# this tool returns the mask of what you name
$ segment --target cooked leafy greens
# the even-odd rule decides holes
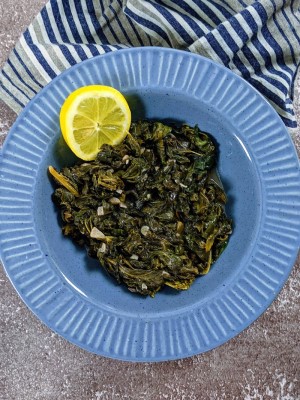
[[[69,168],[63,168],[60,173],[50,166],[49,169],[59,186],[53,194],[53,200],[60,209],[63,223],[62,232],[80,245],[85,246],[89,255],[98,259],[103,268],[120,283],[124,283],[130,291],[153,297],[164,285],[181,290],[188,289],[197,276],[208,273],[212,263],[218,258],[226,246],[232,230],[231,223],[223,210],[226,199],[224,191],[212,178],[211,172],[216,165],[216,150],[212,139],[197,127],[193,128],[187,125],[177,126],[169,126],[159,122],[142,121],[132,123],[130,132],[122,143],[116,146],[104,145],[100,150],[95,161],[81,163]]]

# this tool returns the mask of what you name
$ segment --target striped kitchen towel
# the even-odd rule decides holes
[[[293,109],[293,87],[300,57],[300,31],[299,0],[179,0],[175,1],[163,0],[50,0],[21,37],[11,54],[0,74],[0,88],[1,98],[17,113],[32,99],[37,92],[62,71],[77,63],[94,56],[115,50],[135,46],[160,46],[177,48],[200,54],[226,66],[245,79],[263,94],[277,111],[291,133],[296,126],[296,121]]]

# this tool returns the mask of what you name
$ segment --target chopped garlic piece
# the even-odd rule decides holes
[[[131,254],[133,255],[129,258],[133,260],[138,260],[139,259],[138,255],[134,254]]]
[[[105,237],[104,233],[99,230],[98,228],[94,227],[93,227],[90,233],[90,237],[96,239],[104,239]]]
[[[120,202],[121,202],[119,198],[115,197],[113,197],[109,199],[109,202],[114,205],[120,204]]]
[[[150,229],[149,226],[142,226],[141,229],[141,233],[143,236],[147,236],[148,233]]]
[[[99,206],[97,209],[97,215],[99,216],[103,216],[104,214],[104,207],[103,206]]]
[[[106,245],[103,241],[99,249],[97,250],[101,253],[105,253],[106,251]]]

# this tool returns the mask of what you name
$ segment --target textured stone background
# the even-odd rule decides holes
[[[300,270],[299,261],[279,296],[269,309],[258,320],[242,333],[224,345],[208,353],[179,361],[150,364],[140,364],[120,362],[93,355],[76,347],[49,330],[29,311],[19,298],[0,266],[0,399],[10,400],[77,399],[81,400],[142,399],[192,400],[197,399],[268,399],[293,400],[300,399],[300,342],[299,333],[300,311]],[[46,1],[42,0],[0,0],[0,69],[19,36],[28,25]],[[0,145],[17,116],[0,101]],[[299,94],[300,79],[298,78],[295,100],[299,122],[300,118]]]

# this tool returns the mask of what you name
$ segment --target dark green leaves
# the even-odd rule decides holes
[[[125,283],[130,291],[152,296],[165,285],[182,290],[188,288],[197,276],[208,272],[212,263],[217,259],[226,246],[231,232],[231,223],[224,213],[225,193],[211,178],[210,170],[215,166],[216,158],[215,146],[209,136],[197,129],[187,126],[173,127],[157,122],[142,121],[132,124],[130,133],[120,145],[113,147],[106,145],[102,147],[95,161],[63,169],[56,180],[60,186],[55,192],[53,198],[60,209],[63,222],[63,233],[78,243],[86,246],[89,255],[98,258],[102,267],[120,283]]]

